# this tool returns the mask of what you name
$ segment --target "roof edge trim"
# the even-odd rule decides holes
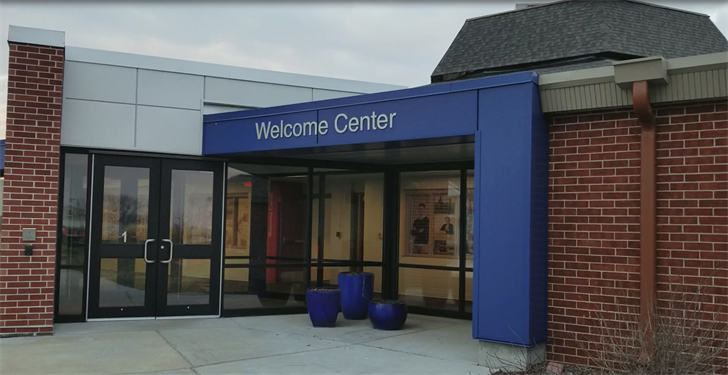
[[[65,46],[65,31],[60,31],[11,25],[10,24],[8,34],[8,43],[22,43],[40,46],[44,46],[64,48]]]
[[[589,84],[609,82],[615,82],[614,66],[601,67],[563,72],[545,74],[539,76],[539,86],[542,90],[585,85]],[[667,59],[667,75],[707,70],[728,68],[728,52],[709,54]],[[619,63],[628,63],[633,60],[626,60]],[[641,58],[634,61],[646,60]]]

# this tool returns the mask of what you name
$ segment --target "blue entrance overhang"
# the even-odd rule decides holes
[[[332,150],[407,146],[435,141],[458,142],[474,142],[475,180],[474,224],[473,335],[476,339],[527,346],[545,342],[547,334],[547,276],[548,130],[540,109],[537,74],[530,72],[440,84],[395,91],[314,102],[204,116],[203,133],[203,155],[247,156],[266,155],[285,156],[294,153],[328,152]]]
[[[379,144],[383,147],[400,142],[474,135],[478,128],[478,115],[480,108],[478,101],[479,90],[526,84],[537,84],[537,76],[530,72],[433,85],[401,90],[306,103],[209,115],[203,117],[203,155],[223,155],[269,151],[295,150],[338,146],[339,151],[344,146],[354,148],[358,145]],[[506,105],[509,99],[504,97],[488,105],[499,107]]]

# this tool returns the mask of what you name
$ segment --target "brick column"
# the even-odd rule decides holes
[[[54,292],[60,141],[64,48],[43,46],[9,41],[9,56],[7,122],[4,191],[3,196],[2,237],[0,247],[0,336],[51,334],[53,327]],[[34,242],[22,242],[22,228],[36,228],[37,237]],[[33,244],[33,256],[24,255],[25,244]]]

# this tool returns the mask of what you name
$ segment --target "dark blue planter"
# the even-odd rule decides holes
[[[346,319],[355,320],[362,320],[367,318],[368,306],[373,294],[374,274],[366,272],[343,272],[338,275],[339,288],[341,291],[341,309],[343,314]]]
[[[403,301],[393,300],[383,300],[379,301],[371,301],[369,305],[369,319],[375,329],[386,330],[398,330],[402,328],[407,318],[407,306]]]
[[[309,288],[306,293],[306,303],[310,319],[314,327],[334,327],[337,319],[340,305],[340,290],[328,288]]]

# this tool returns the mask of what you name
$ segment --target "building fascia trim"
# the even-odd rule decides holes
[[[10,25],[8,35],[8,43],[21,43],[42,46],[65,48],[65,32],[61,31],[49,30],[34,28]]]
[[[650,77],[635,76],[618,82],[619,77],[615,76],[615,66],[603,67],[539,75],[539,86],[543,111],[545,113],[576,111],[625,107],[632,106],[632,96],[631,87],[623,88],[624,82],[636,79],[649,80]],[[728,76],[728,52],[685,57],[664,60],[667,76],[653,77],[661,83],[650,90],[651,102],[655,104],[695,100],[702,100],[728,97],[728,89],[725,82]],[[617,69],[629,67],[631,61],[636,65],[653,62],[663,64],[660,57],[652,57],[625,61],[616,66]]]

